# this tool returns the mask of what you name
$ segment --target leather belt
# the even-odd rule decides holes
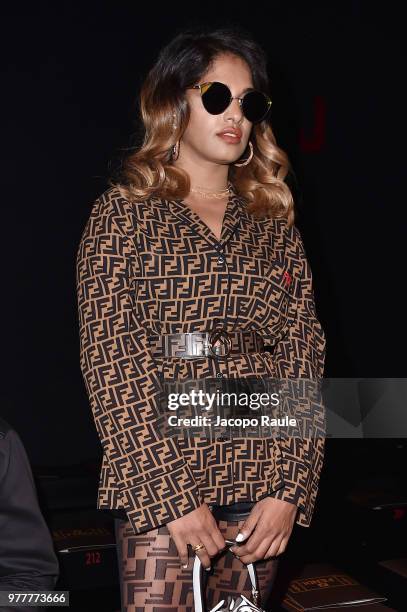
[[[207,356],[216,358],[236,354],[256,353],[264,351],[264,342],[261,336],[255,331],[233,331],[229,332],[222,328],[215,328],[212,331],[153,335],[148,338],[154,357],[173,357],[194,358]]]
[[[214,504],[209,507],[215,519],[220,520],[238,521],[243,519],[250,515],[251,510],[256,503],[255,501],[248,501],[244,502],[237,502],[233,504],[229,505],[220,505]]]

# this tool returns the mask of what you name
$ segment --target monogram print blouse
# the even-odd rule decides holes
[[[215,439],[192,437],[186,442],[173,436],[160,435],[153,423],[156,402],[164,380],[181,380],[223,377],[231,378],[262,377],[319,379],[323,376],[325,353],[325,335],[316,314],[310,268],[299,231],[295,225],[289,226],[286,219],[256,218],[247,212],[245,199],[232,188],[223,221],[220,242],[198,215],[184,201],[150,197],[143,201],[129,202],[116,185],[108,189],[94,201],[77,250],[76,269],[80,338],[80,365],[93,416],[103,451],[97,505],[101,509],[123,509],[136,533],[145,532],[182,516],[204,503],[225,505],[241,501],[257,501],[269,495],[298,505],[296,523],[308,527],[313,514],[324,453],[324,437],[219,437]],[[219,326],[228,331],[256,330],[266,344],[262,352],[230,354],[221,358],[207,356],[192,358],[160,356],[152,349],[159,334],[209,331]]]

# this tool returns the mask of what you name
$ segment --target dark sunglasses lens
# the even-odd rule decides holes
[[[267,98],[263,93],[256,91],[248,92],[244,97],[242,105],[242,109],[245,116],[250,122],[256,123],[262,120],[266,115],[268,111],[270,106]]]
[[[230,92],[227,86],[221,83],[213,82],[202,86],[202,102],[207,112],[214,115],[222,113],[228,106],[230,101]]]

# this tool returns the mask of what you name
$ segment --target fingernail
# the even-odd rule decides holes
[[[244,534],[240,533],[239,533],[235,539],[236,542],[240,542],[244,540],[245,538]]]
[[[206,567],[205,569],[206,571],[210,571],[211,569],[211,567]]]
[[[184,564],[183,566],[182,564],[182,568],[186,569],[188,566],[188,564]]]

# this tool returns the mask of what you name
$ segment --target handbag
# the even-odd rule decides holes
[[[258,584],[256,572],[253,563],[249,563],[247,566],[252,585],[252,596],[253,602],[242,594],[235,598],[229,595],[226,600],[222,600],[208,612],[267,612],[262,608],[258,607],[257,603],[259,596]],[[193,570],[193,580],[194,608],[195,612],[205,612],[205,606],[202,587],[203,576],[201,560],[198,555],[195,555]],[[225,539],[226,544],[229,546],[235,545],[236,541]]]

